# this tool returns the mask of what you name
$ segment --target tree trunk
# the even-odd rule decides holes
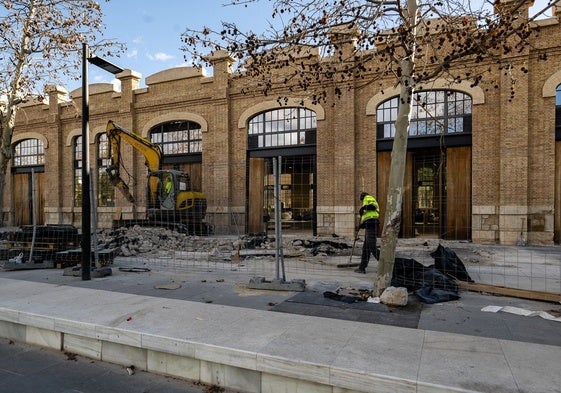
[[[385,289],[391,285],[392,275],[396,251],[397,241],[401,225],[402,211],[403,185],[407,152],[407,143],[412,105],[412,99],[414,88],[414,59],[416,35],[417,5],[417,0],[407,0],[408,22],[412,32],[410,42],[405,43],[409,56],[405,56],[400,62],[401,73],[400,82],[401,86],[397,119],[395,125],[395,133],[392,151],[388,192],[385,217],[381,238],[381,250],[375,285],[377,297],[381,295]]]
[[[36,1],[31,1],[29,4],[25,22],[21,36],[21,41],[19,44],[19,50],[16,56],[12,78],[9,82],[9,88],[4,112],[0,116],[0,225],[3,225],[3,217],[4,197],[8,164],[12,158],[13,154],[12,145],[12,138],[14,130],[17,107],[22,102],[21,95],[20,86],[25,67],[28,65],[28,56],[32,53],[31,49],[32,41],[32,28],[36,23],[35,19],[37,14],[38,5]]]

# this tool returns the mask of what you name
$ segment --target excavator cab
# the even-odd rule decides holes
[[[150,173],[148,177],[148,204],[150,217],[160,220],[172,220],[178,222],[199,221],[205,218],[207,205],[205,195],[200,192],[193,191],[191,187],[191,183],[189,175],[185,172],[174,170],[159,170]]]

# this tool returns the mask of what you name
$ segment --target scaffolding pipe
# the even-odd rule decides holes
[[[36,199],[35,180],[35,175],[33,167],[31,170],[31,186],[32,196],[31,200],[32,202],[32,216],[33,230],[31,246],[29,258],[29,263],[32,263],[33,259],[34,248],[36,239],[36,229],[37,224],[36,211],[36,203],[37,203]]]
[[[273,157],[273,166],[274,188],[275,214],[275,259],[276,279],[280,281],[280,267],[282,267],[282,281],[286,280],[284,265],[284,259],[282,245],[282,215],[281,192],[280,176],[281,172],[281,156],[277,157]]]

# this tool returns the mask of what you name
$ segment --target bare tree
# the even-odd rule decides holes
[[[412,104],[416,98],[415,92],[423,89],[423,85],[440,78],[448,79],[450,86],[467,80],[474,86],[482,84],[492,68],[500,70],[512,81],[512,95],[514,91],[516,74],[528,70],[515,63],[515,55],[525,51],[538,30],[531,28],[531,22],[560,0],[552,0],[531,18],[527,17],[530,0],[441,1],[427,0],[336,0],[276,0],[269,29],[261,34],[240,31],[235,23],[223,22],[221,31],[204,28],[200,30],[186,30],[182,37],[187,59],[203,66],[210,51],[226,50],[238,61],[239,75],[248,85],[244,91],[278,95],[279,104],[283,105],[285,97],[304,96],[315,102],[326,102],[330,94],[340,97],[345,89],[358,89],[377,84],[382,89],[384,81],[392,78],[400,90],[398,115],[396,120],[386,210],[381,239],[382,245],[376,281],[378,295],[390,285],[398,236],[400,229],[404,174]],[[313,48],[320,48],[325,59],[319,62],[313,55]],[[233,0],[232,5],[247,5],[253,0]]]
[[[121,44],[110,41],[97,41],[103,30],[101,5],[97,2],[90,0],[1,0],[0,15],[0,211],[1,213],[6,180],[6,171],[13,154],[12,140],[16,115],[19,105],[26,100],[43,98],[42,93],[47,85],[60,83],[63,78],[78,78],[81,61],[81,43],[86,42],[101,55],[118,55],[124,48]]]

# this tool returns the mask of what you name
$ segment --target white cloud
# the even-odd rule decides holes
[[[173,59],[174,57],[175,56],[171,55],[161,52],[159,52],[154,55],[154,59],[160,61],[167,61]]]
[[[138,50],[134,49],[132,50],[131,50],[126,54],[127,58],[136,58],[138,54]]]

